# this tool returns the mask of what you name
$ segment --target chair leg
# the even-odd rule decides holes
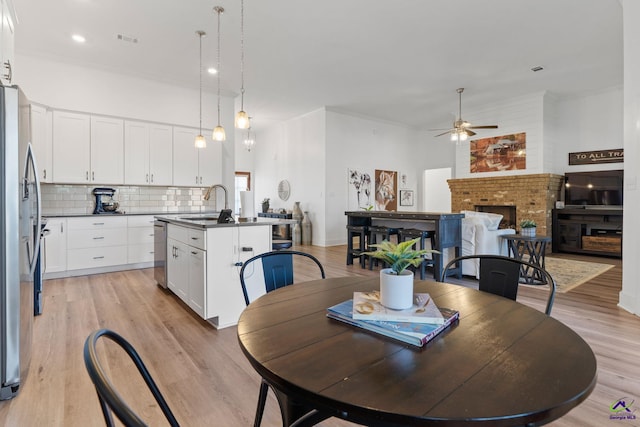
[[[263,379],[260,386],[258,402],[256,412],[254,423],[254,427],[259,427],[261,423],[266,403],[267,394],[269,388],[267,383]]]

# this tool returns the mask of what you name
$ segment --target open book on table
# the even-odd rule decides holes
[[[421,347],[431,340],[459,318],[459,312],[455,310],[440,307],[440,311],[445,320],[443,324],[436,324],[405,322],[397,322],[377,320],[361,320],[353,318],[353,300],[348,300],[327,309],[327,317],[373,332],[416,346]]]

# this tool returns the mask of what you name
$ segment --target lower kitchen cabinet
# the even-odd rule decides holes
[[[132,215],[127,217],[127,243],[128,247],[127,256],[127,264],[133,264],[154,262],[154,216],[150,215]]]
[[[45,237],[42,243],[44,246],[44,256],[45,274],[52,273],[62,272],[67,270],[67,222],[65,218],[52,218],[47,221],[45,229]]]
[[[239,273],[241,263],[255,255],[270,251],[271,245],[271,225],[210,227],[205,229],[169,224],[167,244],[167,276],[168,288],[188,305],[195,312],[218,328],[222,328],[236,324],[245,304],[240,284]]]
[[[67,270],[87,269],[126,264],[127,260],[127,218],[123,216],[116,217],[96,216],[92,217],[68,218],[67,222],[68,228],[67,243],[68,251]]]

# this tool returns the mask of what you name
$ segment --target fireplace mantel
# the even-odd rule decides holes
[[[560,199],[563,180],[563,175],[547,174],[529,174],[523,175],[495,176],[491,177],[455,179],[447,180],[451,191],[451,212],[459,212],[463,210],[475,210],[476,205],[501,206],[516,206],[517,224],[521,219],[529,218],[536,221],[539,235],[551,235],[552,210],[555,206],[555,202]]]

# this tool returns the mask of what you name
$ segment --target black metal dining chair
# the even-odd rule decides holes
[[[523,272],[531,273],[541,280],[535,282],[526,284],[541,285],[548,285],[549,289],[545,313],[550,316],[555,296],[556,288],[556,283],[552,276],[544,269],[538,265],[504,256],[494,255],[469,255],[455,258],[448,263],[443,269],[440,281],[444,283],[447,276],[447,272],[451,267],[459,265],[463,261],[469,259],[479,259],[480,266],[479,283],[479,290],[508,298],[515,301],[516,299],[522,273]]]
[[[318,277],[309,277],[309,271],[315,271],[315,275],[325,279],[325,271],[319,260],[312,255],[304,252],[288,250],[280,250],[260,254],[251,258],[244,262],[240,271],[240,280],[246,305],[248,306],[253,298],[249,297],[250,292],[255,295],[267,293],[282,287],[294,284],[294,264],[298,264],[299,270],[304,266],[306,276],[310,281]],[[273,389],[279,404],[284,427],[312,426],[325,419],[330,417],[310,408],[302,408],[298,405],[291,406],[291,402],[285,402],[286,396],[277,390],[263,378],[260,387],[258,401],[254,423],[254,427],[259,427],[262,419],[269,387]],[[292,411],[297,413],[292,417]],[[300,417],[296,416],[304,414]]]
[[[96,347],[98,340],[103,337],[115,342],[128,354],[146,383],[170,425],[178,427],[179,424],[139,355],[132,345],[117,333],[107,329],[100,329],[90,334],[84,343],[84,362],[89,375],[94,384],[105,420],[106,425],[110,427],[114,426],[112,411],[126,427],[146,427],[147,423],[123,400],[107,376],[105,370],[99,360]]]

